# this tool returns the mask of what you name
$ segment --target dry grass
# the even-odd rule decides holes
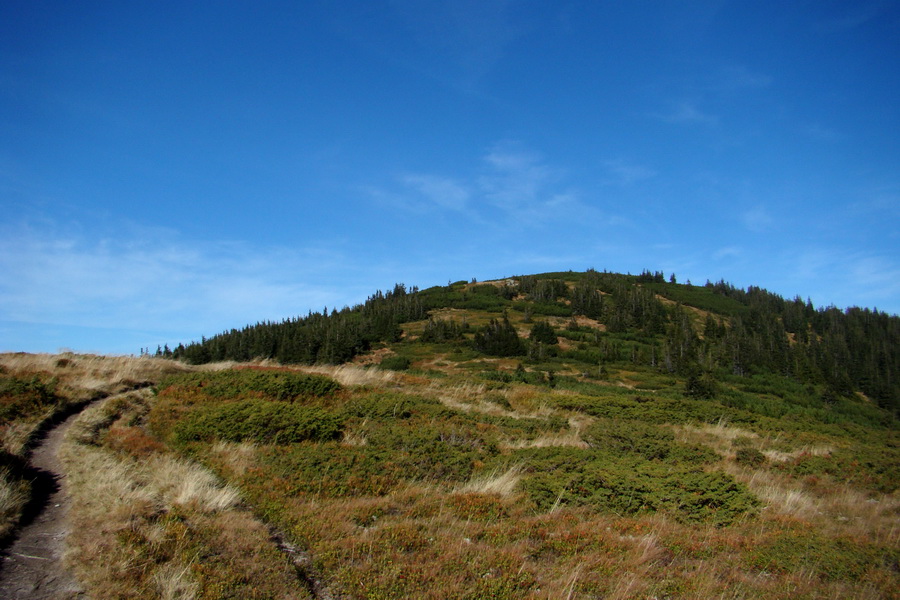
[[[240,443],[224,442],[220,441],[215,443],[211,449],[213,455],[217,457],[219,462],[235,475],[240,476],[246,473],[248,469],[253,468],[256,464],[255,458],[256,448],[254,444],[248,442]]]
[[[771,449],[763,450],[762,453],[770,460],[774,462],[786,462],[805,455],[812,456],[829,456],[834,452],[835,448],[830,445],[804,445],[794,450],[787,452]]]
[[[512,497],[522,476],[522,465],[515,465],[504,471],[500,472],[493,472],[473,479],[457,490],[465,493],[494,494],[505,497]]]
[[[0,425],[0,447],[7,452],[13,455],[21,457],[27,453],[27,447],[29,443],[33,438],[41,423],[52,417],[54,411],[50,408],[27,419],[24,419]]]
[[[57,412],[67,410],[70,406],[152,382],[167,374],[189,370],[187,366],[170,360],[142,357],[85,355],[70,353],[56,355],[46,354],[8,353],[0,355],[0,364],[13,375],[28,376],[40,374],[57,379],[56,393],[61,399],[60,403],[41,412],[15,422],[0,425],[0,439],[4,448],[12,454],[22,455],[28,443],[42,423],[53,416]]]
[[[736,440],[743,439],[756,441],[760,440],[758,434],[742,428],[729,425],[721,419],[715,424],[706,424],[699,426],[688,425],[678,426],[673,428],[676,434],[676,439],[681,442],[698,443],[704,444],[725,458],[734,458],[734,445]]]
[[[500,444],[500,448],[511,450],[533,448],[566,447],[587,448],[588,444],[582,440],[579,433],[573,429],[569,431],[543,435],[533,439],[517,440],[508,441]]]
[[[7,452],[22,459],[27,455],[29,444],[43,425],[60,413],[89,400],[154,381],[165,374],[187,369],[179,363],[154,358],[115,357],[66,353],[56,355],[46,354],[0,353],[0,366],[9,374],[22,377],[40,376],[44,380],[56,380],[55,390],[59,400],[11,422],[0,423],[0,446]],[[19,521],[23,508],[29,499],[30,487],[28,483],[19,479],[7,468],[0,471],[0,538],[7,536]]]
[[[112,451],[107,446],[119,420],[130,421],[144,413],[151,397],[143,390],[109,398],[84,410],[68,433],[60,454],[66,470],[74,505],[70,513],[71,530],[66,561],[93,598],[168,598],[186,600],[249,596],[237,590],[254,590],[263,597],[310,598],[306,590],[300,585],[287,559],[270,543],[268,530],[240,505],[237,489],[223,484],[202,466],[158,451],[140,460],[125,452]],[[221,451],[230,454],[235,465],[245,461],[249,448],[233,445]]]
[[[19,521],[24,507],[30,499],[30,485],[26,482],[14,477],[10,470],[4,467],[0,471],[0,539],[6,539]]]
[[[152,580],[155,585],[161,600],[194,600],[197,595],[197,584],[192,576],[189,567],[167,564],[156,571],[153,575]]]
[[[446,406],[454,410],[520,419],[545,419],[562,413],[542,403],[534,393],[523,386],[514,386],[500,390],[494,390],[490,393],[503,399],[510,408],[505,408],[487,397],[487,386],[483,383],[459,383],[451,385],[442,385],[432,382],[428,385],[416,388],[417,393],[440,400]]]
[[[746,484],[766,505],[766,509],[776,514],[797,518],[810,522],[817,522],[817,527],[829,530],[838,530],[854,535],[868,535],[875,539],[890,538],[896,540],[900,534],[897,517],[900,512],[900,494],[867,494],[847,484],[835,483],[826,488],[811,488],[787,475],[763,469],[751,469],[729,464],[726,469],[740,481]]]
[[[167,455],[162,455],[150,460],[146,467],[149,472],[147,485],[158,496],[166,499],[167,504],[179,506],[190,506],[204,512],[213,512],[227,509],[235,505],[240,498],[237,490],[228,486],[223,486],[210,472],[196,464],[173,458]]]
[[[87,355],[68,353],[54,355],[48,354],[6,353],[0,355],[0,364],[14,373],[28,373],[45,372],[57,377],[64,388],[72,392],[110,392],[124,384],[130,384],[159,379],[162,375],[188,370],[189,366],[170,360],[148,357]]]
[[[345,364],[336,366],[320,365],[309,367],[302,367],[298,369],[309,373],[314,373],[328,376],[345,386],[388,385],[396,381],[399,375],[395,372],[374,367],[368,367],[351,364]]]

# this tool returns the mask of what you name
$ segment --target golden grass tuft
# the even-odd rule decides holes
[[[511,497],[515,492],[522,475],[523,465],[515,465],[504,471],[497,471],[474,478],[459,488],[458,492],[485,494],[495,494],[504,497]]]
[[[198,586],[191,574],[190,568],[174,564],[165,564],[154,573],[152,579],[161,600],[192,600],[196,598]]]
[[[513,450],[517,449],[536,448],[563,447],[588,448],[588,444],[582,440],[577,429],[568,431],[542,435],[533,439],[515,440],[499,444],[501,448]]]
[[[27,482],[14,477],[7,467],[0,467],[0,539],[5,539],[12,531],[21,517],[22,512],[30,497],[30,488]]]
[[[305,372],[325,375],[332,378],[342,385],[350,387],[354,386],[375,385],[388,385],[396,381],[399,376],[396,372],[369,366],[362,366],[351,364],[345,364],[336,366],[322,365],[303,367],[297,369]]]
[[[146,466],[147,488],[163,500],[167,506],[182,506],[189,505],[203,512],[213,512],[230,508],[238,502],[239,494],[235,488],[223,485],[206,469],[196,464],[176,459],[166,455],[153,457]]]
[[[734,441],[743,438],[755,441],[759,439],[759,435],[751,431],[730,425],[724,420],[720,419],[716,424],[706,424],[698,426],[690,425],[675,426],[673,429],[679,442],[698,443],[704,444],[721,456],[728,458],[734,458]]]
[[[217,463],[222,465],[235,475],[240,476],[244,475],[248,470],[256,465],[255,456],[256,452],[256,448],[254,444],[250,442],[237,443],[221,441],[216,441],[211,448],[211,454],[218,459]]]
[[[806,445],[789,452],[780,451],[771,449],[761,451],[768,459],[774,462],[786,462],[802,456],[830,456],[835,450],[833,446],[827,445],[822,445],[814,446]]]

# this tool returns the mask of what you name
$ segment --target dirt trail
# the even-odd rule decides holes
[[[64,434],[77,416],[77,412],[51,430],[34,450],[30,462],[34,469],[34,502],[29,508],[25,526],[14,543],[3,553],[0,568],[0,598],[7,600],[66,600],[87,598],[74,579],[63,567],[62,560],[68,528],[67,514],[70,503],[60,461],[57,456]]]

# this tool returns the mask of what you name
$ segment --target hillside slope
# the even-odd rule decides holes
[[[443,344],[439,350],[480,350],[483,354],[517,356],[536,367],[576,374],[601,369],[645,368],[694,380],[702,374],[706,381],[756,375],[783,377],[807,386],[808,404],[831,404],[860,392],[874,403],[896,414],[900,406],[900,318],[868,309],[816,308],[800,299],[788,300],[759,288],[739,289],[722,282],[700,286],[666,282],[661,272],[635,276],[587,271],[524,276],[480,284],[463,282],[423,290],[397,285],[391,292],[374,294],[362,305],[275,323],[260,323],[169,350],[159,349],[158,354],[198,364],[214,361],[271,358],[287,364],[343,363],[373,349],[387,347],[411,357],[432,351],[426,346],[397,345],[404,333],[423,342]],[[516,326],[520,338],[529,338],[533,324],[550,325],[564,341],[563,346],[536,338],[504,349],[477,343],[478,330],[490,317],[507,319]]]

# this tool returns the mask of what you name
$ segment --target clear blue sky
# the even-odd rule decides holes
[[[182,343],[242,325],[362,302],[371,293],[399,282],[420,286],[559,270],[662,271],[695,283],[723,279],[741,287],[755,284],[790,298],[811,298],[815,305],[864,306],[900,313],[900,4],[896,1],[424,1],[80,1],[4,0],[0,5],[0,350],[135,353],[142,347]]]

